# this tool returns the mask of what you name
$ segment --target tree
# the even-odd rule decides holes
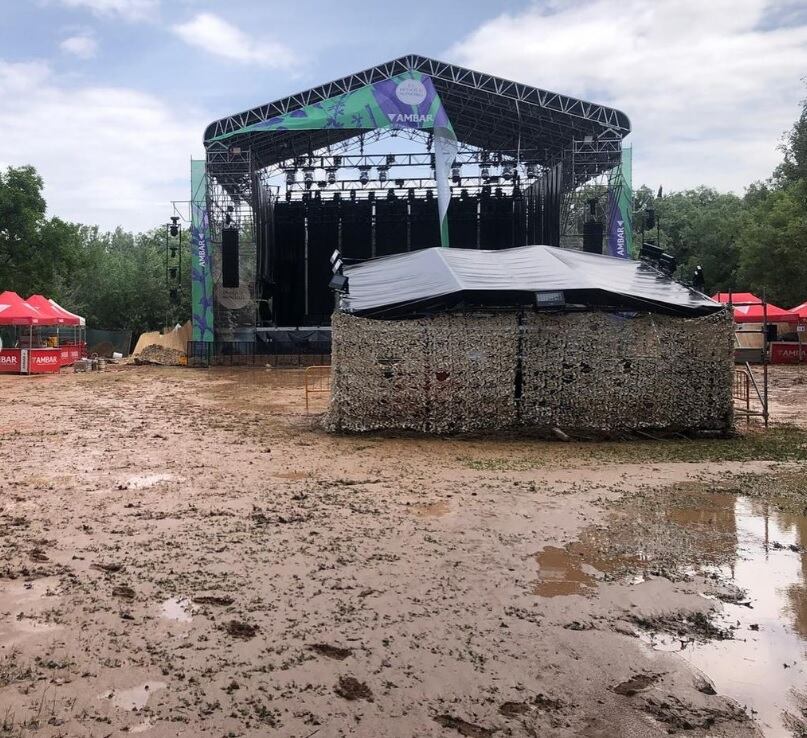
[[[78,227],[58,219],[46,217],[46,204],[42,193],[43,181],[32,166],[10,167],[4,172],[0,172],[0,285],[6,289],[12,289],[25,296],[35,293],[43,293],[60,298],[58,287],[64,274],[77,267],[81,256],[78,238]]]

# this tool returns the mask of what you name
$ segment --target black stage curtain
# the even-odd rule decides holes
[[[301,202],[278,202],[275,207],[275,237],[273,246],[274,256],[272,262],[274,317],[278,325],[293,326],[300,325],[304,315],[304,292],[303,287],[305,279],[304,259],[305,245],[305,204]]]
[[[527,205],[526,200],[522,193],[519,192],[513,195],[513,246],[523,246],[527,244]]]
[[[407,201],[403,199],[383,199],[376,200],[375,211],[375,256],[381,256],[401,253],[407,251]]]
[[[495,250],[506,248],[513,246],[513,203],[510,197],[503,195],[483,193],[480,199],[480,248]]]
[[[410,199],[409,203],[410,209],[410,250],[416,250],[438,246],[440,242],[439,224],[437,200],[433,198],[425,199]]]
[[[330,256],[338,244],[339,232],[339,202],[314,200],[308,201],[308,310],[303,322],[308,325],[328,325],[334,305],[333,291],[327,286],[332,274],[330,263]]]
[[[372,238],[372,204],[365,200],[359,201],[343,200],[341,204],[341,217],[342,221],[341,246],[343,257],[349,260],[366,259],[371,258]]]
[[[462,196],[458,198],[452,198],[448,211],[449,236],[450,244],[456,248],[478,248],[477,229],[478,218],[477,211],[477,198],[472,196]]]

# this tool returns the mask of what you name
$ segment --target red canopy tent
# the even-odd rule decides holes
[[[796,306],[789,311],[790,313],[795,315],[802,321],[807,321],[807,302],[805,302]]]
[[[5,291],[0,294],[0,325],[24,326],[43,325],[47,324],[44,317],[36,308],[25,301],[16,293],[11,291]]]
[[[70,325],[75,326],[80,325],[80,321],[78,317],[68,313],[61,313],[54,308],[49,300],[41,295],[32,295],[26,299],[26,303],[34,308],[41,313],[46,320],[48,325]]]
[[[718,293],[712,296],[713,299],[724,304],[732,303],[734,307],[734,318],[736,323],[762,323],[766,316],[769,323],[793,323],[799,320],[793,313],[770,303],[763,307],[762,300],[753,294],[745,292],[737,293]]]
[[[86,325],[85,318],[67,310],[51,299],[46,300],[56,312],[63,315],[72,321],[74,320],[78,322],[69,324],[84,326]]]
[[[72,326],[75,333],[83,323],[83,319],[52,305],[44,296],[36,295],[24,301],[15,291],[0,292],[0,326],[14,326],[14,341],[9,349],[0,345],[0,372],[7,372],[28,374],[33,373],[58,372],[61,367],[72,363],[80,357],[84,350],[80,337],[74,335],[74,341],[60,343],[58,328]],[[56,326],[56,335],[44,336],[39,329]],[[27,336],[19,333],[19,327],[27,327]]]

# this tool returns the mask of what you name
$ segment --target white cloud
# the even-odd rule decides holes
[[[504,14],[486,23],[451,48],[447,55],[461,64],[543,88],[614,106],[629,114],[633,127],[634,182],[679,189],[703,184],[740,191],[753,180],[768,177],[781,156],[777,149],[782,133],[795,122],[800,102],[806,91],[802,78],[807,70],[807,23],[778,27],[770,21],[788,7],[787,3],[758,0],[671,0],[649,3],[645,0],[595,0],[591,2],[557,2],[533,6],[519,14]]]
[[[172,30],[185,42],[217,56],[237,62],[255,64],[262,66],[276,68],[288,68],[294,63],[295,57],[291,49],[280,43],[267,40],[255,40],[235,26],[215,14],[209,13],[200,13],[184,24],[175,25]]]
[[[189,158],[202,155],[201,137],[208,116],[185,108],[175,110],[155,97],[132,89],[116,87],[66,87],[45,62],[11,63],[0,60],[0,98],[5,102],[0,108],[0,166],[33,164],[44,178],[49,213],[67,219],[110,228],[120,225],[127,229],[147,229],[165,221],[170,211],[170,200],[187,200],[190,188]]]
[[[97,43],[94,37],[88,33],[78,33],[70,36],[64,39],[59,45],[61,50],[68,53],[83,59],[89,59],[95,57],[97,50]]]
[[[98,15],[116,15],[129,20],[144,20],[152,18],[158,9],[160,0],[57,0],[67,7],[88,9]]]

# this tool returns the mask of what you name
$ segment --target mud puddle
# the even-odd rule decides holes
[[[655,569],[663,557],[663,575],[675,578],[669,556],[655,555],[645,536],[639,533],[655,530],[645,522],[632,530],[637,540],[628,542],[625,532],[655,504],[653,525],[666,527],[669,548],[677,558],[679,577],[703,576],[702,596],[714,600],[719,613],[709,621],[712,632],[726,635],[699,637],[644,629],[640,637],[655,651],[675,652],[712,681],[718,693],[732,698],[748,709],[766,736],[790,735],[800,710],[798,693],[807,690],[807,516],[778,510],[765,500],[727,494],[689,493],[683,496],[669,495],[648,500],[645,509],[627,510],[633,517],[596,534],[563,548],[548,547],[536,555],[540,578],[531,591],[539,596],[592,595],[603,580],[613,579],[636,584],[636,573]],[[594,544],[609,538],[610,551],[604,552]]]
[[[166,482],[170,482],[177,478],[171,474],[150,474],[148,475],[137,475],[129,477],[121,486],[122,489],[136,490],[145,489]]]
[[[160,612],[161,616],[165,619],[182,622],[190,622],[193,617],[193,609],[191,603],[187,598],[178,597],[168,599],[161,603]]]
[[[156,681],[142,684],[128,689],[108,691],[100,695],[100,698],[110,700],[118,709],[134,711],[143,709],[147,704],[151,696],[156,692],[165,688],[167,684],[163,682]]]

